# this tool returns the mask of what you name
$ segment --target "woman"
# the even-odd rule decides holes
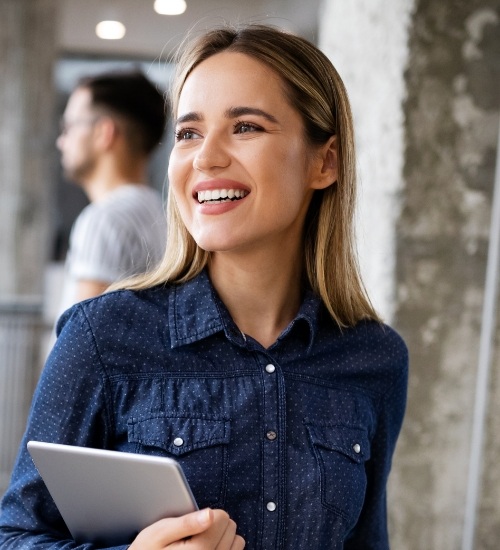
[[[386,483],[405,408],[407,377],[407,350],[399,336],[379,320],[366,295],[359,276],[353,243],[355,168],[353,129],[348,99],[340,77],[326,57],[308,41],[269,27],[250,26],[237,30],[225,28],[208,32],[186,50],[179,62],[172,95],[176,140],[169,163],[168,248],[159,269],[99,298],[87,301],[66,312],[59,324],[59,337],[39,384],[17,466],[4,503],[0,541],[9,549],[21,540],[34,549],[38,540],[51,541],[51,548],[73,548],[25,451],[26,440],[37,439],[173,457],[181,463],[200,508],[210,508],[196,514],[158,522],[140,533],[129,549],[194,548],[240,549],[244,543],[251,549],[388,549],[386,517]]]

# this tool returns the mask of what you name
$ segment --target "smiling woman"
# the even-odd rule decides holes
[[[316,47],[301,38],[264,25],[211,30],[187,48],[178,63],[171,97],[177,136],[169,161],[168,245],[162,262],[155,271],[117,285],[114,291],[71,308],[59,322],[59,336],[40,381],[25,438],[174,457],[180,462],[200,508],[214,509],[158,522],[143,530],[129,546],[130,550],[172,549],[240,550],[246,543],[250,549],[385,550],[389,547],[386,520],[386,487],[392,456],[404,414],[407,380],[407,349],[399,335],[380,321],[362,287],[352,240],[356,176],[352,122],[345,87],[331,63]],[[60,518],[23,446],[0,522],[1,548],[15,548],[20,539],[34,549],[38,542],[69,543]],[[133,427],[140,424],[142,437]]]

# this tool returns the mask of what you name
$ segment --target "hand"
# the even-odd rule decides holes
[[[205,509],[176,518],[165,518],[142,530],[129,548],[129,550],[241,550],[245,547],[245,540],[236,534],[236,523],[222,510]]]

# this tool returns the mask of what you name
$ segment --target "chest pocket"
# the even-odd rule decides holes
[[[142,418],[131,418],[128,422],[128,442],[135,444],[136,452],[149,455],[166,456],[176,459],[182,467],[199,507],[219,507],[223,506],[225,499],[227,472],[227,455],[230,438],[230,420],[193,415],[171,416],[167,414],[150,416]]]
[[[366,489],[367,480],[364,464],[370,457],[370,449],[369,440],[365,429],[341,426],[328,426],[307,424],[306,426],[319,468],[320,476],[320,491],[323,505],[340,515],[352,525],[357,521],[363,505]]]

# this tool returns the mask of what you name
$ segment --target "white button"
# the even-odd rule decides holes
[[[184,444],[184,440],[180,437],[178,437],[174,439],[173,444],[178,447],[182,446]]]
[[[356,443],[356,444],[353,445],[353,449],[356,454],[359,454],[361,450],[361,449],[360,445]]]
[[[277,506],[275,502],[269,501],[266,506],[268,511],[272,511],[271,512],[275,511]]]
[[[275,366],[271,364],[267,364],[269,365],[266,365],[265,369],[267,373],[274,373],[275,371]]]

